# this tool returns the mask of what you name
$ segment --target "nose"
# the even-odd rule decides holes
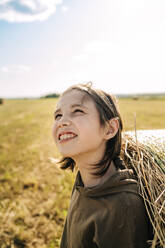
[[[71,122],[68,117],[64,116],[63,116],[56,122],[55,122],[52,128],[52,134],[55,141],[55,143],[56,143],[58,139],[57,134],[58,136],[58,131],[66,128],[70,125],[71,125]]]
[[[59,122],[58,125],[58,127],[64,127],[69,126],[71,122],[70,121],[68,118],[64,117],[62,117]]]

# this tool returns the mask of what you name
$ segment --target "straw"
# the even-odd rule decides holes
[[[128,133],[123,134],[123,142],[121,155],[127,167],[133,169],[134,173],[137,178],[139,182],[141,194],[144,200],[145,207],[152,225],[154,238],[151,242],[151,248],[164,247],[165,241],[165,140],[160,145],[155,139],[150,136],[150,142],[139,142],[140,138],[139,139],[136,131],[134,136],[128,132]]]

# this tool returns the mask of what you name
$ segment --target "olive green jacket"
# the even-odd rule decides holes
[[[149,247],[146,242],[149,238],[149,220],[146,213],[142,197],[140,196],[138,186],[136,180],[133,179],[131,170],[125,170],[127,169],[118,171],[101,185],[90,188],[84,186],[81,177],[80,172],[78,172],[72,194],[70,205],[63,232],[60,248],[144,248]]]

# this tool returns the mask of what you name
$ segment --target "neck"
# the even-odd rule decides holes
[[[88,167],[80,166],[78,166],[81,176],[83,182],[85,187],[91,187],[103,184],[108,178],[109,177],[113,175],[116,172],[116,168],[113,162],[114,161],[112,161],[108,169],[104,175],[102,176],[97,176],[92,174],[94,170],[90,167],[92,167],[92,165],[88,165]]]
[[[90,187],[102,184],[108,177],[116,172],[116,168],[113,162],[112,161],[107,171],[103,176],[97,176],[92,174],[95,172],[96,172],[95,165],[97,163],[101,160],[104,154],[105,150],[105,144],[101,146],[101,147],[99,150],[91,151],[87,153],[80,154],[74,157],[72,157],[76,164],[80,172],[81,176],[83,182],[85,187]]]

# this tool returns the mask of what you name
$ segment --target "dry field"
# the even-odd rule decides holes
[[[67,212],[71,190],[75,175],[70,172],[64,172],[57,168],[57,166],[50,161],[51,157],[57,158],[59,155],[55,147],[52,137],[51,132],[53,121],[53,113],[56,103],[55,99],[40,99],[36,100],[6,100],[3,105],[0,105],[0,196],[0,248],[24,248],[28,247],[47,248],[58,248],[63,225]],[[124,131],[135,129],[135,114],[136,116],[136,129],[165,129],[165,99],[141,99],[137,100],[127,99],[120,99],[119,104],[124,123]]]

